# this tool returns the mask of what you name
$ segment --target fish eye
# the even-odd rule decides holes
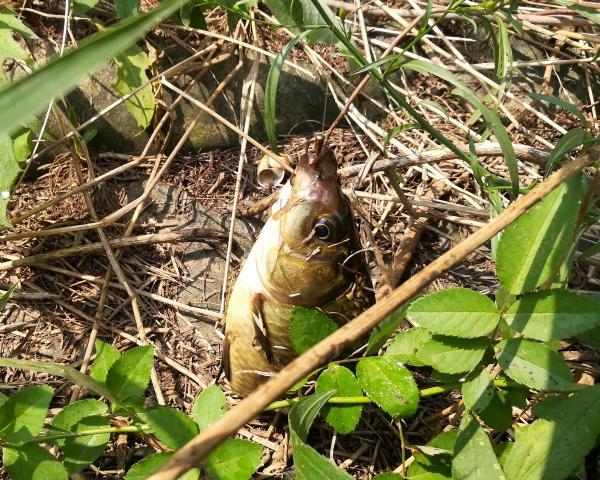
[[[318,220],[314,227],[314,232],[317,237],[318,238],[325,241],[330,239],[333,234],[333,227],[330,221],[322,218]]]

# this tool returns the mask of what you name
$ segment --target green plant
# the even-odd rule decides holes
[[[0,408],[0,438],[4,465],[12,479],[60,479],[81,472],[100,457],[114,434],[154,435],[164,449],[148,456],[133,465],[124,477],[129,480],[146,478],[170,458],[172,450],[176,450],[223,415],[228,409],[224,394],[215,386],[205,389],[195,400],[191,417],[172,407],[145,405],[144,394],[150,380],[150,373],[153,363],[153,351],[151,347],[137,347],[121,354],[111,345],[96,341],[96,357],[89,376],[63,365],[1,358],[0,365],[45,372],[66,378],[86,389],[90,395],[99,395],[102,399],[90,398],[76,401],[66,406],[50,420],[47,414],[54,392],[49,386],[35,386],[26,388],[9,397],[2,396]],[[203,465],[208,479],[249,479],[260,463],[262,447],[249,441],[231,438],[215,449]],[[185,479],[199,478],[199,468],[186,473]],[[52,445],[58,453],[54,455],[47,450]]]

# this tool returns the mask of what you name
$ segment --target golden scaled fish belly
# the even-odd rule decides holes
[[[375,302],[364,256],[360,249],[360,243],[348,200],[342,192],[336,173],[337,167],[335,157],[332,151],[317,144],[313,154],[302,158],[290,180],[282,189],[267,221],[243,266],[229,298],[226,319],[223,359],[226,375],[233,390],[242,395],[247,395],[296,356],[290,341],[289,322],[293,306],[318,308],[339,324],[347,322]]]

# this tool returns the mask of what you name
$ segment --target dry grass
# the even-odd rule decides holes
[[[190,280],[184,258],[197,244],[173,244],[153,244],[125,249],[117,261],[133,289],[155,295],[140,297],[139,310],[144,326],[143,334],[136,325],[130,297],[123,290],[112,285],[102,294],[109,262],[104,252],[63,258],[51,264],[0,271],[0,288],[5,289],[18,279],[21,283],[13,300],[1,314],[0,355],[68,363],[77,367],[90,362],[88,344],[93,327],[99,338],[125,351],[146,338],[164,356],[155,365],[164,402],[187,411],[203,386],[215,381],[219,369],[222,326],[209,316],[202,328],[181,317],[181,308],[159,299],[175,300]],[[401,189],[410,202],[429,201],[416,212],[422,216],[420,239],[411,252],[405,275],[417,271],[489,218],[489,203],[465,164],[457,160],[400,169]],[[155,233],[174,228],[187,217],[193,204],[229,216],[234,198],[239,147],[191,155],[180,151],[160,180],[161,188],[175,191],[166,212],[156,221],[156,205],[151,205],[131,224],[129,214],[102,229],[109,238],[124,237],[130,224],[134,234]],[[383,271],[375,263],[374,249],[380,252],[388,270],[407,247],[405,240],[414,233],[415,211],[381,197],[398,198],[392,180],[383,172],[343,178],[344,187],[361,195],[352,197],[355,210],[374,235],[375,245],[367,243],[376,288],[382,292]],[[397,469],[403,461],[397,426],[377,408],[367,407],[355,434],[337,438],[326,424],[319,422],[311,435],[311,444],[358,478],[370,479],[375,473]],[[38,235],[40,230],[93,223],[83,194],[77,194],[18,223],[7,235],[29,232],[29,237],[4,241],[0,247],[0,259],[7,260],[99,241],[98,233],[93,228],[48,236]],[[386,99],[369,91],[360,99],[361,111],[376,111],[368,121],[351,111],[347,124],[336,129],[330,139],[341,167],[364,164],[370,154],[379,152],[384,132],[408,120],[402,112],[390,112]],[[468,105],[451,96],[448,85],[430,76],[401,76],[395,80],[438,130],[457,142],[464,142],[468,119],[472,113]],[[72,161],[86,163],[63,153],[54,155],[37,178],[27,178],[16,193],[9,212],[13,217],[80,185]],[[241,435],[258,440],[266,449],[259,475],[263,478],[281,478],[291,467],[285,415],[269,413],[248,425]],[[424,444],[434,435],[456,423],[461,409],[458,395],[453,394],[423,400],[417,416],[402,425],[407,444]],[[149,157],[136,166],[90,191],[100,220],[133,200],[132,191],[155,173],[155,161],[160,166],[161,158]],[[511,108],[505,118],[512,141],[542,148],[557,141],[561,134],[541,117],[524,110],[519,102],[529,101],[520,88],[514,87],[515,100],[501,99]],[[452,286],[466,286],[491,295],[498,287],[489,248],[481,248],[464,263],[431,285],[432,291]],[[329,47],[298,47],[289,60],[333,73],[328,88],[343,104],[353,85],[345,85],[335,72],[345,75],[346,61],[333,56]],[[1,392],[11,393],[24,386],[39,382],[52,384],[57,392],[53,407],[63,407],[78,393],[62,380],[10,369],[0,369]],[[274,31],[260,25],[253,36],[250,28],[235,30],[237,38],[276,53],[291,37],[283,30]],[[564,342],[562,351],[576,371],[598,376],[600,359],[580,344]],[[406,130],[390,144],[391,155],[439,148],[420,130]],[[600,290],[597,272],[600,261],[597,256],[576,264],[570,284],[580,290]],[[254,163],[244,164],[239,202],[242,210],[271,194],[256,185]],[[24,19],[44,38],[60,41],[60,22],[28,10]],[[114,444],[96,465],[96,478],[121,478]],[[472,32],[466,23],[451,22],[438,34],[432,34],[428,42],[444,47],[445,36],[468,38]],[[96,152],[92,158],[94,176],[108,172],[128,161],[107,152]],[[533,107],[567,130],[577,125],[577,119],[568,113],[533,103]],[[149,444],[130,434],[127,446],[127,466],[154,450]],[[304,151],[307,137],[292,136],[282,139],[282,151],[296,157]],[[532,162],[520,162],[521,184],[526,185],[541,178],[542,168]],[[595,96],[578,99],[593,130],[598,133]],[[547,48],[561,48],[566,55],[582,59],[591,50],[579,48],[568,39],[565,45],[549,42]],[[507,178],[507,168],[499,156],[479,159],[490,171]],[[415,51],[453,66],[455,58],[441,58],[438,51],[425,41]],[[484,61],[465,41],[452,41],[469,63]],[[418,101],[427,99],[442,104],[456,122],[452,123]],[[170,33],[189,45],[202,45],[203,36],[174,30]],[[209,15],[211,31],[225,32],[224,16],[216,13]],[[219,300],[205,297],[191,307],[213,309],[218,317]],[[417,380],[424,388],[432,383],[426,369],[414,369]],[[89,32],[89,25],[74,21],[73,31],[77,39]],[[226,257],[227,242],[213,242],[212,247],[218,256]],[[45,13],[60,14],[61,2],[51,2],[42,9]],[[471,86],[483,89],[481,82],[468,73],[460,73]],[[393,28],[389,19],[377,17],[371,26]],[[600,241],[598,225],[587,234],[587,242]],[[431,193],[437,182],[443,183],[443,199]],[[241,262],[233,255],[230,274],[233,279]],[[109,18],[107,2],[100,2],[100,15]],[[225,384],[221,384],[232,404],[237,400]],[[566,70],[550,69],[552,82]],[[205,278],[200,280],[220,285],[223,278]],[[578,71],[588,83],[581,64],[568,67]],[[247,158],[254,159],[259,153],[248,147]],[[91,172],[83,167],[83,177],[89,180]],[[358,21],[351,26],[360,38]],[[149,403],[158,400],[149,390]],[[412,8],[398,0],[397,7]],[[368,38],[381,38],[371,31]]]

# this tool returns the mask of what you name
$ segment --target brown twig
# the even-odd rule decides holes
[[[179,450],[158,472],[151,476],[151,480],[172,480],[199,464],[205,456],[224,440],[235,433],[238,429],[257,415],[271,402],[286,392],[293,384],[340,352],[358,338],[365,334],[383,319],[446,271],[461,261],[503,229],[558,186],[586,167],[590,166],[600,159],[600,149],[587,153],[560,169],[544,182],[538,185],[526,195],[519,198],[493,220],[431,263],[386,297],[293,361],[231,410],[223,417]]]
[[[149,234],[123,238],[112,239],[107,242],[111,248],[124,248],[159,243],[171,243],[195,241],[222,240],[227,240],[227,234],[221,231],[211,229],[199,228],[189,228],[177,231],[153,234]],[[47,262],[73,255],[94,253],[103,250],[102,241],[93,243],[66,248],[54,251],[21,258],[0,263],[0,271],[23,266]]]

